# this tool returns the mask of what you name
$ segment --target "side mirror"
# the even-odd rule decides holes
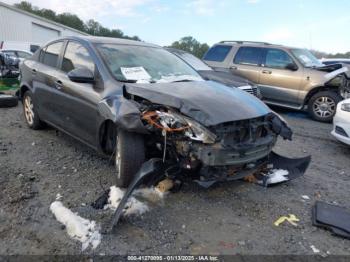
[[[94,74],[89,69],[85,68],[77,68],[75,69],[74,69],[69,72],[68,71],[68,76],[71,81],[81,83],[94,83]]]
[[[285,68],[292,71],[297,71],[298,69],[297,65],[293,63],[288,63],[290,64],[287,64]]]

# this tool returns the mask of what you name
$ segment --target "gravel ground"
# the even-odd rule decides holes
[[[102,242],[95,250],[87,249],[82,254],[99,254],[111,255],[122,254],[264,254],[314,254],[310,246],[314,245],[322,255],[332,254],[350,255],[350,241],[333,236],[330,232],[313,227],[311,223],[311,208],[316,199],[341,205],[350,209],[350,175],[349,170],[350,148],[335,141],[330,135],[331,125],[315,122],[307,118],[305,114],[296,112],[280,111],[294,129],[294,142],[279,141],[275,149],[278,153],[294,157],[312,155],[313,161],[305,176],[297,180],[268,189],[253,184],[242,182],[221,183],[209,189],[203,189],[194,184],[185,184],[180,192],[167,195],[163,202],[153,206],[151,211],[141,216],[127,218],[119,223],[113,234],[103,235]],[[88,205],[103,192],[102,186],[107,188],[113,184],[114,167],[107,160],[98,156],[94,151],[71,138],[53,129],[34,131],[27,128],[22,115],[22,107],[0,110],[0,254],[81,254],[81,243],[70,239],[63,227],[57,222],[49,210],[50,203],[54,202],[57,192],[63,196],[63,203],[83,217],[94,220],[101,224],[109,221],[112,212],[94,210]],[[294,213],[300,220],[297,227],[287,223],[277,227],[272,224],[278,217]],[[309,200],[302,199],[302,195],[310,196]]]

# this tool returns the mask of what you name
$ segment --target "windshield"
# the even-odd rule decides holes
[[[100,52],[102,57],[110,71],[117,80],[125,82],[148,83],[174,82],[187,81],[203,81],[196,71],[179,58],[171,53],[161,48],[131,45],[107,44],[100,44],[97,47]]]
[[[201,60],[193,55],[189,53],[183,52],[178,52],[174,51],[173,53],[180,57],[182,59],[195,69],[197,71],[211,71],[212,69]]]
[[[291,51],[293,54],[298,60],[301,63],[306,67],[319,67],[324,66],[311,52],[305,49],[292,49]]]

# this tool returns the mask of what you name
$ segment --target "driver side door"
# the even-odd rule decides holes
[[[59,95],[57,98],[59,101],[60,109],[59,109],[64,120],[62,128],[75,137],[91,145],[96,146],[96,141],[98,125],[98,116],[97,105],[101,98],[102,88],[96,88],[96,83],[82,83],[74,82],[69,79],[68,74],[72,69],[83,68],[87,69],[93,73],[95,77],[98,73],[94,62],[87,48],[80,43],[75,41],[68,41],[62,56],[62,62],[60,66],[60,73],[57,80],[60,82]]]

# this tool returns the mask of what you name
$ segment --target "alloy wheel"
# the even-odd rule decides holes
[[[335,112],[336,108],[336,104],[334,100],[332,98],[328,97],[319,97],[314,101],[313,108],[314,113],[318,116],[323,118],[326,117],[332,116]]]
[[[24,107],[25,117],[27,122],[30,126],[34,124],[34,106],[31,97],[27,95],[24,99]]]

